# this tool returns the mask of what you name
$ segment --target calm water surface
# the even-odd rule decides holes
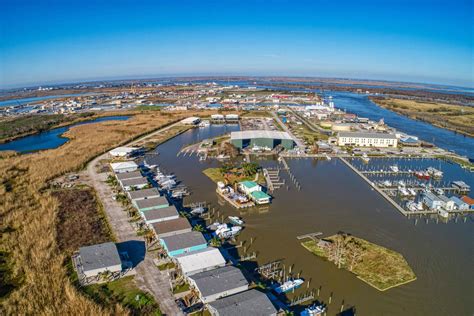
[[[212,126],[208,128],[191,130],[157,147],[162,168],[175,174],[193,193],[185,202],[208,201],[226,215],[241,215],[247,224],[238,240],[248,240],[252,237],[257,238],[249,251],[258,251],[257,264],[261,264],[278,259],[285,259],[286,266],[294,264],[294,272],[302,271],[302,276],[307,280],[311,279],[311,287],[322,288],[320,299],[327,302],[332,291],[333,297],[328,314],[334,315],[339,311],[342,301],[347,306],[355,306],[359,315],[473,315],[472,296],[474,292],[474,238],[472,217],[452,219],[448,222],[438,221],[434,218],[408,219],[400,214],[339,160],[319,161],[307,159],[289,160],[290,168],[302,186],[301,192],[292,186],[275,191],[271,207],[251,209],[241,212],[225,204],[220,205],[215,190],[215,184],[202,174],[203,169],[219,164],[214,161],[199,162],[195,156],[176,157],[176,153],[183,145],[238,129],[230,126]],[[316,231],[329,235],[341,231],[347,232],[402,253],[415,272],[418,278],[415,282],[383,292],[377,291],[346,271],[337,269],[333,264],[319,259],[300,246],[295,236]],[[472,183],[472,176],[461,169],[446,171],[461,174]],[[264,165],[276,165],[276,161],[260,161]],[[290,183],[286,173],[282,172],[282,176]],[[300,294],[305,291],[301,289],[294,294]],[[256,263],[247,263],[253,267]]]
[[[0,107],[7,106],[15,106],[21,104],[21,105],[30,103],[59,98],[70,97],[80,96],[87,95],[92,95],[95,93],[77,93],[79,94],[74,94],[54,95],[38,97],[35,97],[16,99],[1,101],[0,102]]]
[[[14,150],[22,153],[40,150],[57,148],[67,142],[68,138],[60,136],[72,127],[80,125],[95,123],[104,121],[119,120],[127,120],[131,116],[106,116],[108,117],[103,117],[92,120],[82,122],[68,126],[52,129],[41,133],[23,137],[0,145],[0,151],[5,150]]]

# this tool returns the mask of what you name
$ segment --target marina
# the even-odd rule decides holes
[[[362,185],[361,178],[337,158],[330,161],[307,159],[289,159],[285,162],[295,178],[301,183],[301,191],[291,186],[286,190],[275,190],[275,199],[266,213],[259,212],[254,208],[236,209],[229,205],[219,204],[215,189],[215,184],[202,174],[202,169],[217,165],[217,161],[205,161],[202,165],[196,164],[197,156],[176,156],[176,152],[185,145],[209,137],[208,131],[229,128],[224,125],[218,127],[210,125],[209,130],[201,129],[190,130],[158,147],[160,164],[168,170],[178,158],[181,168],[175,171],[178,178],[183,180],[193,194],[185,198],[186,203],[204,200],[219,208],[219,216],[240,216],[245,222],[245,228],[237,237],[236,242],[254,240],[251,244],[235,248],[243,259],[242,264],[249,268],[283,257],[287,258],[284,263],[288,267],[291,263],[295,265],[293,271],[303,271],[303,277],[312,279],[311,287],[320,289],[314,293],[315,298],[328,303],[328,313],[339,312],[341,307],[340,301],[344,301],[344,308],[358,307],[358,313],[378,314],[387,308],[397,313],[407,308],[419,312],[427,313],[441,310],[452,313],[454,308],[460,313],[468,307],[463,304],[447,307],[453,296],[468,298],[464,295],[467,285],[455,271],[469,258],[464,255],[462,262],[446,262],[446,257],[429,252],[423,245],[427,241],[423,236],[427,233],[431,235],[437,231],[447,231],[449,238],[469,248],[471,216],[465,215],[460,219],[455,214],[443,225],[433,217],[414,222],[398,214],[379,194]],[[418,280],[398,289],[387,291],[383,297],[370,290],[355,278],[340,273],[334,268],[323,262],[318,262],[296,244],[296,237],[319,229],[329,234],[342,229],[401,252],[413,266]],[[420,305],[405,298],[403,291],[416,291],[427,299],[439,291],[425,290],[433,282],[442,282],[447,287],[454,282],[465,285],[447,296],[443,296],[435,306]],[[425,256],[444,265],[449,264],[449,269],[435,276],[425,271],[421,262]],[[453,177],[472,184],[471,176],[456,165],[448,164],[447,169],[443,168],[446,177]],[[436,234],[428,242],[436,242],[448,256],[455,256],[459,248],[449,248],[449,241]],[[279,163],[275,160],[268,159],[259,163],[265,168],[277,168]],[[289,173],[279,173],[281,180],[291,181]],[[299,289],[289,295],[290,300],[302,295]],[[278,247],[271,241],[276,232],[280,238]],[[347,193],[343,196],[338,195],[341,184]],[[293,199],[297,199],[301,202],[294,206]],[[364,227],[379,227],[369,231]],[[295,215],[288,219],[289,210]],[[387,166],[395,164],[392,160],[387,162]],[[327,223],[323,228],[318,222]],[[286,227],[282,232],[278,227]],[[420,235],[419,229],[426,233]],[[276,277],[280,272],[273,273]],[[399,166],[404,168],[401,161]]]

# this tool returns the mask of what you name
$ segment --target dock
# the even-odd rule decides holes
[[[296,238],[299,240],[300,240],[304,239],[309,238],[313,240],[317,239],[317,237],[322,235],[324,233],[320,232],[316,232],[314,233],[310,233],[302,235],[297,236]]]
[[[234,207],[238,209],[242,209],[251,207],[255,206],[255,203],[251,201],[248,202],[243,204],[240,204],[231,199],[227,196],[220,192],[219,189],[216,189],[216,193],[230,204]]]
[[[339,159],[364,180],[375,190],[391,204],[401,213],[405,216],[410,215],[408,214],[413,214],[416,212],[409,212],[404,209],[389,196],[381,189],[379,188],[362,173],[349,163],[345,158],[341,157],[339,157]]]
[[[282,185],[286,184],[285,183],[281,181],[279,174],[279,169],[263,169],[263,174],[264,174],[268,189],[272,192],[276,189],[279,189]]]

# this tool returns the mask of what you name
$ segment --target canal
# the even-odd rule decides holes
[[[106,121],[119,120],[126,120],[130,118],[130,116],[107,116],[91,120],[85,121],[71,125],[53,129],[39,133],[19,138],[10,142],[0,144],[0,151],[11,150],[23,153],[31,152],[41,150],[57,148],[67,142],[67,138],[61,136],[72,127],[80,125],[88,124]]]
[[[220,210],[221,214],[242,216],[247,225],[237,241],[255,239],[248,252],[258,251],[256,262],[249,262],[245,265],[251,267],[282,258],[286,266],[294,265],[293,272],[303,271],[301,276],[307,280],[311,279],[311,288],[321,288],[320,299],[327,303],[332,292],[332,303],[329,307],[329,315],[338,313],[344,300],[344,307],[355,306],[358,315],[470,315],[473,311],[472,298],[474,279],[474,251],[473,216],[453,218],[447,222],[438,221],[434,218],[409,219],[401,215],[377,193],[338,159],[327,161],[318,161],[310,159],[287,160],[291,170],[301,185],[301,191],[290,185],[289,190],[282,188],[274,192],[274,200],[269,207],[248,209],[240,212],[226,204],[221,205],[215,192],[215,184],[201,173],[203,169],[220,165],[215,161],[200,162],[196,156],[177,156],[177,152],[185,145],[235,130],[238,126],[209,126],[211,127],[190,130],[163,144],[158,147],[160,167],[169,172],[173,172],[192,192],[185,202],[207,201]],[[404,255],[418,277],[416,281],[381,293],[359,280],[352,274],[314,256],[300,246],[296,236],[307,233],[321,231],[327,236],[342,230],[399,252]],[[259,162],[264,165],[277,165],[276,161],[269,160]],[[290,184],[287,174],[283,170],[281,174]],[[295,295],[303,293],[306,288],[295,291]],[[467,172],[459,168],[456,172]]]

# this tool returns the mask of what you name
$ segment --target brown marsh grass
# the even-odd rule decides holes
[[[22,279],[22,284],[2,300],[0,308],[0,313],[6,315],[40,314],[45,315],[91,315],[124,314],[128,312],[119,305],[106,308],[100,307],[80,293],[70,282],[65,264],[69,258],[60,250],[56,241],[56,225],[59,201],[52,196],[51,192],[45,189],[48,181],[65,173],[83,168],[94,157],[141,135],[171,123],[181,118],[193,115],[208,115],[212,112],[162,114],[155,111],[151,113],[143,112],[126,121],[113,121],[77,126],[66,133],[71,140],[59,148],[26,155],[2,155],[0,159],[0,195],[2,201],[0,211],[2,238],[0,249],[11,256],[11,277]]]

